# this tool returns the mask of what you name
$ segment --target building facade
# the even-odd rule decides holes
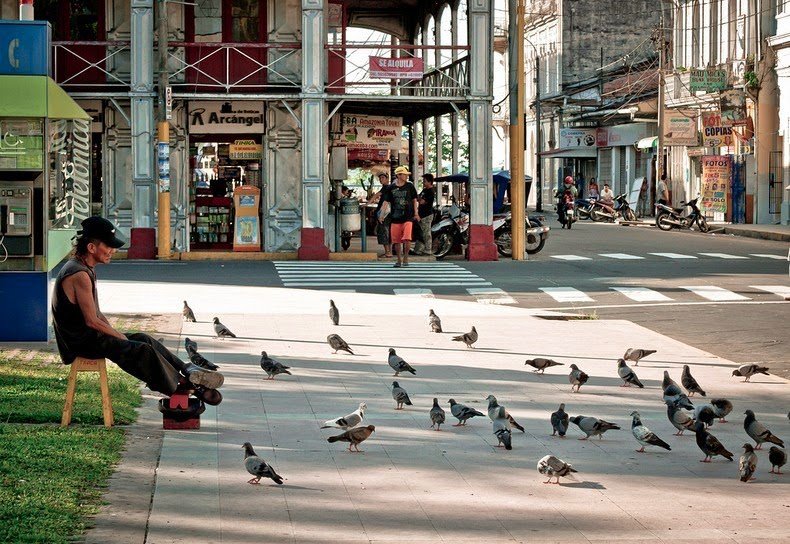
[[[769,204],[769,212],[772,204],[775,208],[778,197],[778,189],[781,189],[782,197],[780,208],[780,224],[785,225],[790,224],[790,79],[790,3],[785,0],[778,0],[776,14],[776,35],[768,39],[769,44],[775,52],[776,58],[776,69],[779,91],[779,109],[778,134],[779,142],[778,146],[781,152],[781,169],[776,172],[776,180],[771,180],[775,185],[774,192],[770,196],[775,198]]]

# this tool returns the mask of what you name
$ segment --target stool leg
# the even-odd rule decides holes
[[[70,370],[67,386],[67,390],[61,423],[62,428],[70,425],[71,420],[76,387],[77,371],[76,366],[72,363]]]
[[[106,363],[102,362],[99,367],[100,381],[100,385],[102,400],[102,407],[104,423],[105,427],[110,428],[114,425],[114,419],[108,383]]]

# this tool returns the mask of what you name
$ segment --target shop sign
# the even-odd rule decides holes
[[[0,65],[0,74],[7,75],[50,75],[50,51],[51,33],[49,24],[45,21],[25,21],[5,20],[0,23]]]
[[[723,126],[722,121],[721,114],[717,112],[703,114],[702,118],[703,122],[703,147],[729,147],[734,145],[733,130],[731,126]]]
[[[699,142],[697,126],[697,116],[693,111],[665,110],[664,117],[664,145],[669,146],[696,146]]]
[[[253,140],[235,140],[229,147],[229,160],[260,160],[262,157],[262,146]]]
[[[596,145],[597,128],[560,128],[560,132],[559,147],[563,149],[574,148],[595,147]]]
[[[596,129],[596,141],[598,147],[623,146],[630,146],[634,145],[641,139],[653,135],[653,129],[649,128],[646,123],[629,123],[608,127],[603,127]]]
[[[343,6],[342,4],[330,2],[327,7],[327,27],[330,29],[341,29],[343,22]]]
[[[729,156],[717,155],[707,155],[702,157],[702,209],[708,211],[725,213],[727,209],[727,195],[730,179],[731,165]]]
[[[199,134],[231,134],[238,133],[259,134],[263,133],[265,128],[264,124],[263,101],[235,101],[231,102],[209,101],[195,101],[189,103],[188,119],[190,133]]]
[[[349,150],[370,149],[399,150],[401,146],[402,117],[387,117],[345,114],[342,118],[343,131],[339,145],[346,146]]]
[[[424,70],[424,63],[423,59],[415,57],[404,57],[400,58],[380,57],[371,56],[369,59],[369,70],[371,78],[386,79],[400,79],[413,80],[422,78]]]
[[[91,120],[50,120],[49,152],[50,174],[49,216],[52,228],[75,228],[91,214],[90,190],[91,189]]]
[[[720,69],[690,69],[689,90],[692,92],[702,91],[709,92],[723,91],[727,86],[727,71]]]

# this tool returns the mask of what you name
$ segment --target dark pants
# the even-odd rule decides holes
[[[168,395],[175,392],[183,370],[187,365],[177,357],[158,341],[145,333],[126,333],[128,341],[105,335],[100,335],[96,348],[96,356],[108,358],[126,372],[146,383],[149,389]]]

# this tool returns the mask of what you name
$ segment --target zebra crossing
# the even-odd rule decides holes
[[[709,252],[702,252],[695,254],[689,254],[670,252],[649,252],[645,255],[638,255],[626,253],[599,253],[593,256],[570,254],[557,254],[549,255],[550,258],[565,261],[588,261],[592,260],[596,257],[602,257],[606,259],[623,260],[644,260],[650,256],[664,259],[679,260],[697,260],[701,258],[731,260],[747,260],[751,259],[760,260],[766,259],[771,260],[788,260],[787,256],[776,254],[759,254],[737,255],[725,253]]]

